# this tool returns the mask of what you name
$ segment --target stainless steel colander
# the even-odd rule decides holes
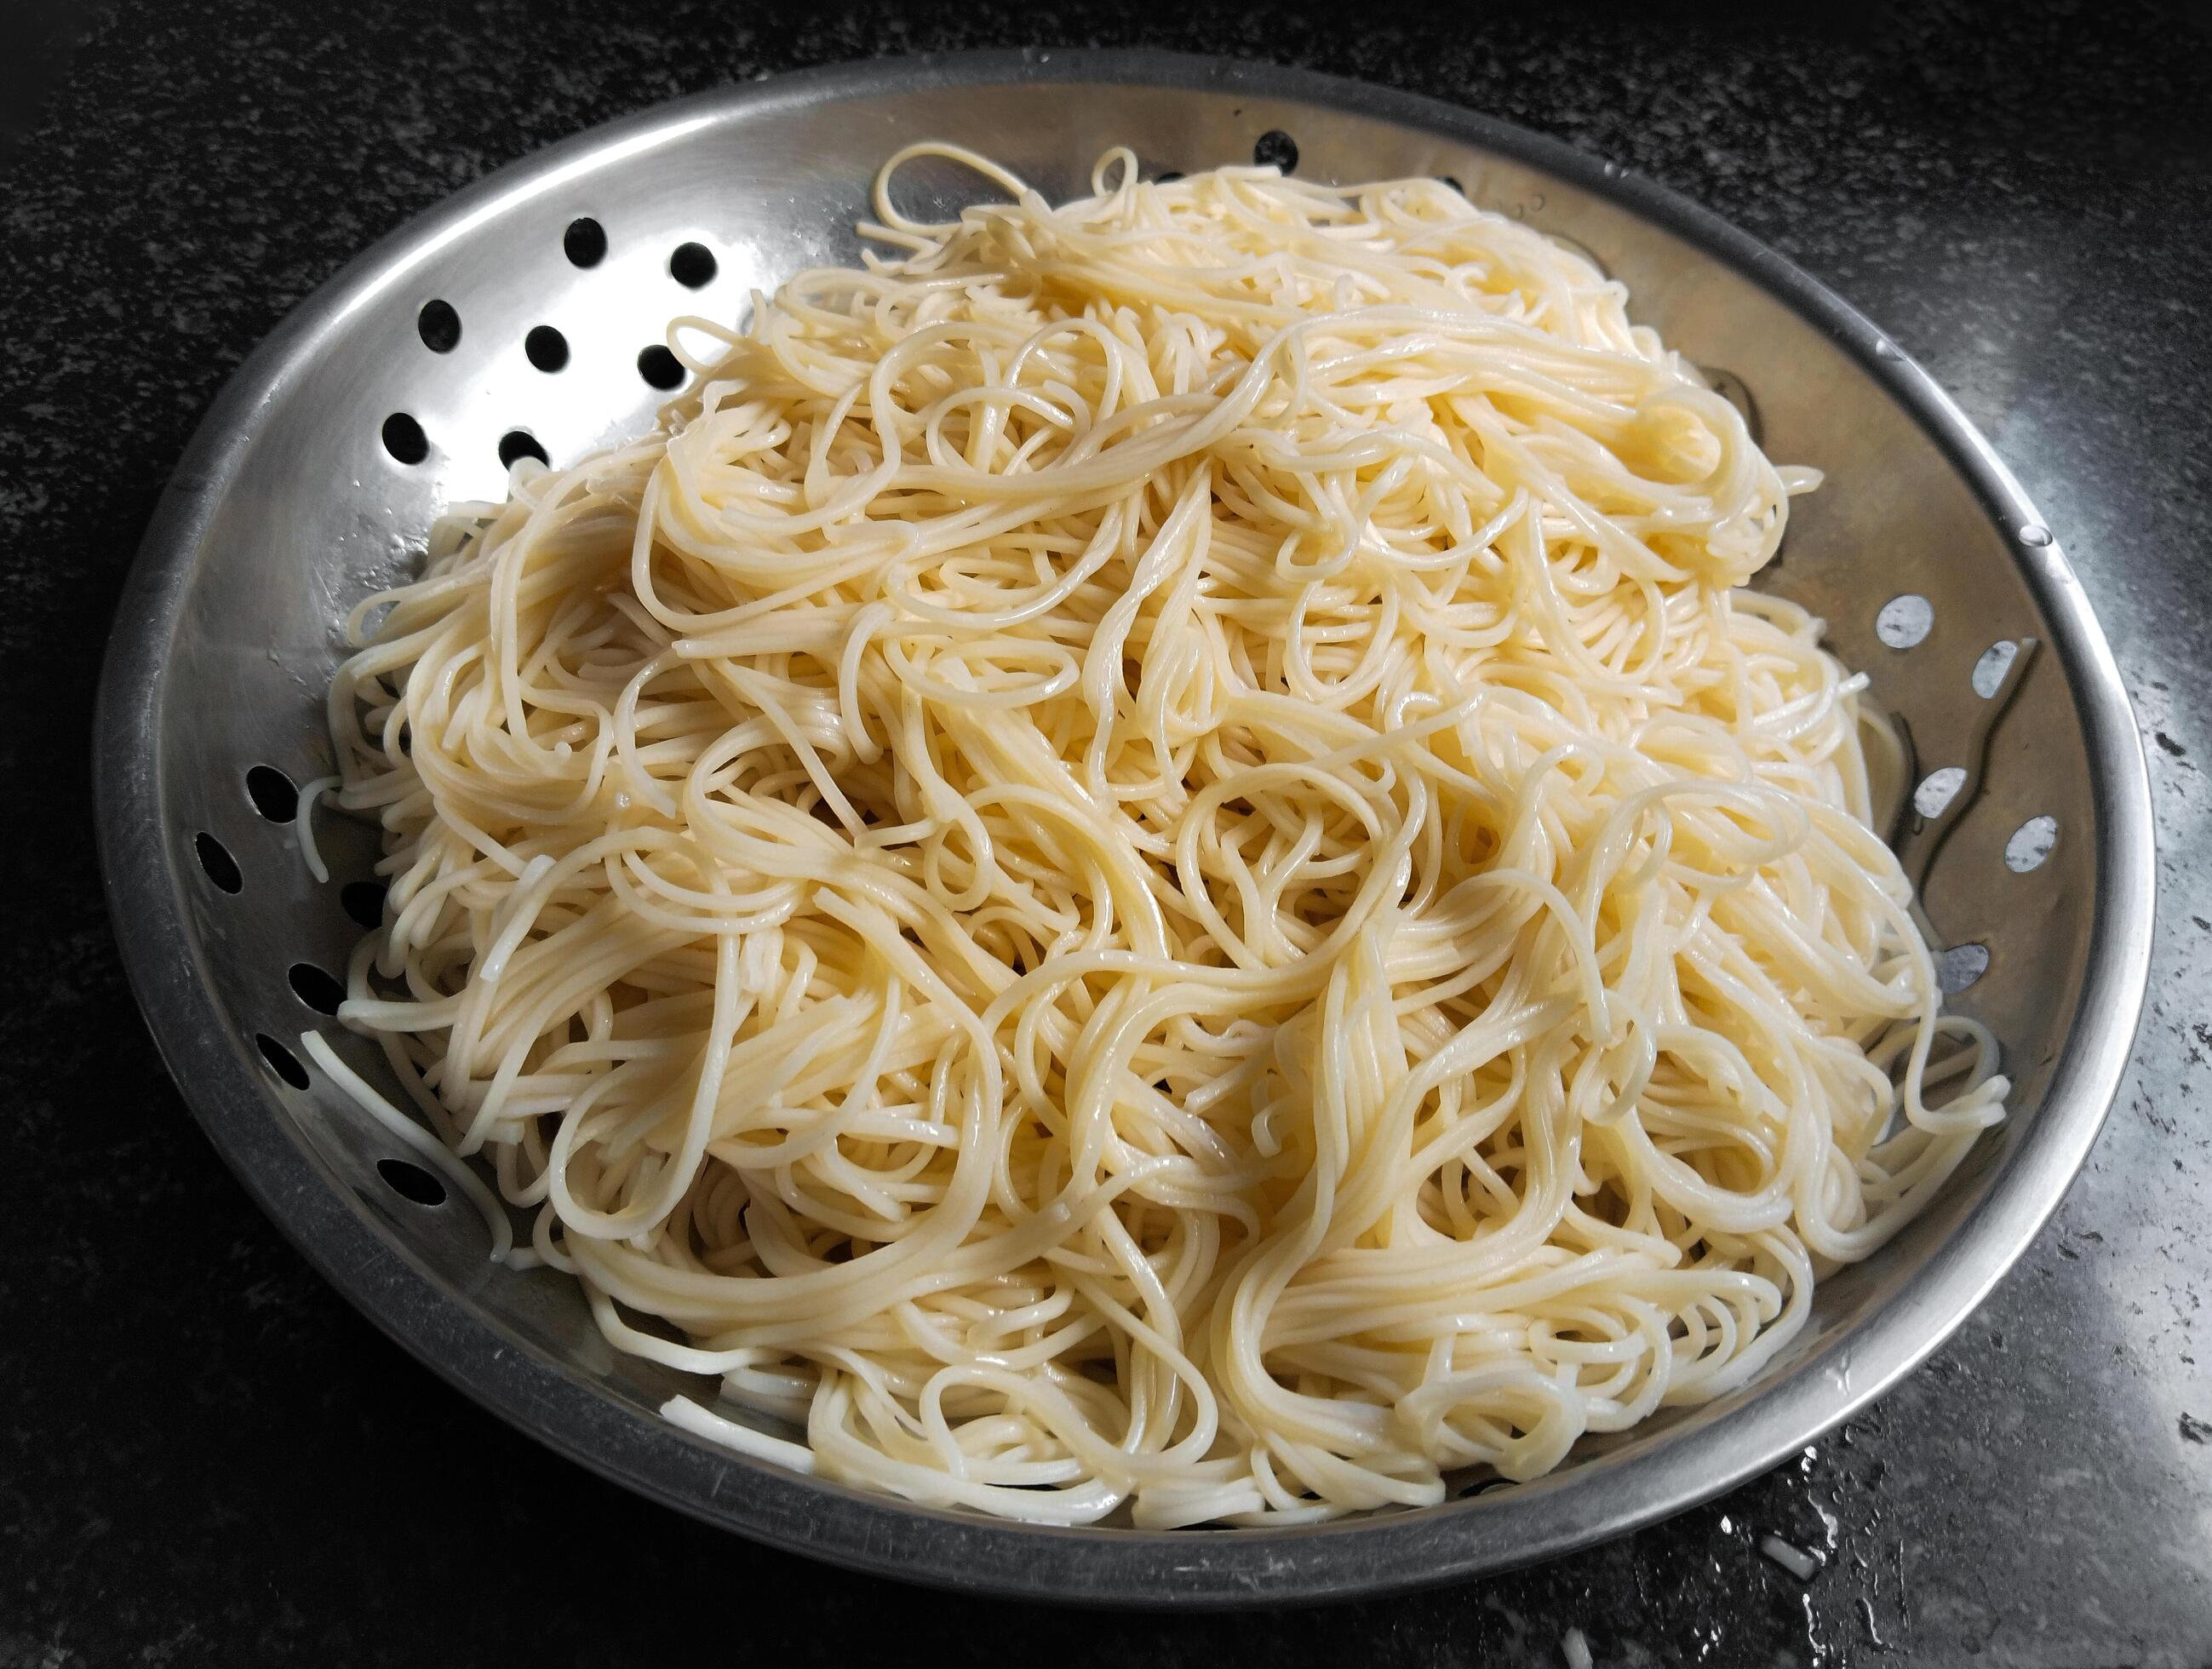
[[[116,924],[139,998],[169,1065],[216,1144],[268,1211],[355,1304],[465,1392],[600,1472],[714,1523],[849,1565],[981,1590],[1105,1601],[1213,1605],[1376,1592],[1532,1561],[1673,1513],[1774,1463],[1879,1393],[1948,1335],[2025,1247],[2084,1158],[2118,1084],[2146,983],[2154,867],[2147,780],[2130,706],[2106,643],[2051,530],[1951,402],[1866,321],[1772,253],[1662,190],[1547,140],[1437,103],[1308,74],[1162,54],[1051,52],[885,61],[706,94],[584,135],[495,174],[363,255],[299,308],[234,379],[180,462],[128,583],[105,672],[97,739],[101,849]],[[502,493],[507,459],[532,449],[558,463],[647,427],[668,363],[653,350],[674,314],[737,318],[749,295],[804,265],[854,260],[868,180],[889,151],[926,136],[987,150],[1055,197],[1079,190],[1103,149],[1128,143],[1152,172],[1291,156],[1301,177],[1451,176],[1478,202],[1574,241],[1632,288],[1635,309],[1749,412],[1774,456],[1824,468],[1829,487],[1796,507],[1783,561],[1761,582],[1813,608],[1911,738],[1897,842],[1923,892],[1954,1004],[1994,1027],[2017,1086],[2010,1120],[1980,1145],[1938,1205],[1877,1257],[1822,1284],[1807,1332],[1753,1386],[1582,1447],[1555,1476],[1431,1508],[1291,1530],[1176,1532],[1024,1527],[854,1492],[703,1445],[654,1412],[678,1389],[712,1400],[714,1386],[611,1351],[564,1276],[492,1266],[481,1220],[429,1180],[293,1046],[313,1026],[374,1081],[378,1057],[319,1012],[375,904],[371,833],[331,818],[318,825],[333,879],[313,884],[301,859],[292,789],[330,768],[323,700],[349,606],[410,570],[441,506]],[[969,183],[922,167],[901,188],[952,203]]]

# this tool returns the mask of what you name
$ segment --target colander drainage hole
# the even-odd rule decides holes
[[[1164,185],[1174,183],[1183,180],[1186,176],[1182,171],[1170,169],[1162,171],[1157,175],[1155,183]]]
[[[608,241],[604,229],[597,221],[589,217],[579,217],[569,223],[563,235],[563,248],[568,259],[579,269],[597,266],[607,253]]]
[[[541,325],[530,329],[525,338],[526,355],[533,367],[544,373],[556,373],[567,367],[571,355],[564,335],[555,326]]]
[[[346,996],[345,987],[326,971],[311,963],[301,962],[291,965],[288,973],[288,980],[295,995],[309,1008],[326,1015],[335,1015]]]
[[[1466,194],[1465,189],[1461,181],[1455,177],[1449,175],[1436,176],[1437,180],[1463,198]]]
[[[1990,646],[1978,659],[1971,674],[1972,685],[1978,696],[1986,700],[1994,698],[2003,685],[2006,676],[2019,652],[2019,644],[2010,640],[1999,640]]]
[[[1913,798],[1914,807],[1922,818],[1931,819],[1939,817],[1951,804],[1965,784],[1967,774],[1964,768],[1956,765],[1942,767],[1929,773],[1917,785]]]
[[[443,354],[452,351],[459,344],[462,328],[459,313],[450,303],[441,299],[433,299],[424,304],[417,314],[418,334],[424,345],[434,353]]]
[[[500,460],[503,467],[511,468],[519,459],[526,456],[533,458],[541,463],[550,465],[550,457],[543,445],[527,430],[518,429],[508,431],[501,437],[497,449]]]
[[[356,881],[344,885],[340,895],[341,905],[349,917],[364,929],[374,929],[381,925],[386,888],[374,882]]]
[[[688,241],[677,247],[672,253],[669,263],[669,272],[678,283],[688,288],[699,289],[712,282],[718,272],[718,263],[713,253],[703,245],[694,241]]]
[[[388,416],[382,425],[381,438],[386,450],[397,462],[410,466],[421,463],[427,458],[428,448],[427,437],[420,424],[412,416],[404,412],[397,412]]]
[[[258,813],[268,821],[279,824],[291,823],[296,814],[298,794],[295,785],[282,771],[266,764],[256,764],[246,775],[246,791]]]
[[[1975,984],[1990,966],[1990,953],[1985,944],[1968,943],[1949,947],[1937,953],[1936,959],[1938,987],[1945,995],[1956,995]]]
[[[295,1089],[305,1090],[309,1087],[310,1078],[307,1069],[288,1047],[266,1033],[255,1033],[255,1044],[265,1061],[283,1081]]]
[[[1275,166],[1285,177],[1295,171],[1299,159],[1298,147],[1290,135],[1279,130],[1270,130],[1261,136],[1254,145],[1253,156],[1255,166]]]
[[[2057,819],[2045,813],[2030,819],[2017,828],[2008,838],[2004,850],[2004,861],[2008,868],[2016,874],[2029,873],[2041,865],[2054,848],[2059,833]]]
[[[1926,597],[1915,594],[1905,594],[1894,597],[1883,606],[1876,618],[1876,635],[1884,644],[1897,650],[1911,648],[1926,638],[1932,628],[1934,615],[1932,605]]]
[[[641,377],[651,387],[663,391],[673,390],[684,381],[684,371],[682,362],[668,347],[661,344],[652,344],[641,350],[637,357],[637,368]]]
[[[1763,423],[1756,403],[1747,386],[1737,374],[1722,368],[1699,367],[1711,387],[1736,410],[1744,420],[1747,432],[1755,442],[1763,442]],[[1595,259],[1574,246],[1594,265],[1599,265]]]
[[[235,895],[242,890],[242,874],[234,859],[225,846],[211,834],[202,832],[196,836],[195,849],[199,862],[210,881],[223,892]]]
[[[393,1191],[411,1202],[428,1208],[444,1204],[448,1193],[443,1182],[430,1173],[406,1160],[389,1158],[379,1160],[376,1168],[380,1178]]]

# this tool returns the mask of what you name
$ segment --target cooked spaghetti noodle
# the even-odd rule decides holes
[[[678,1404],[687,1428],[918,1500],[1048,1522],[1285,1522],[1439,1500],[1459,1468],[1525,1480],[1559,1464],[1576,1440],[1741,1386],[1802,1328],[1818,1270],[1867,1256],[1919,1209],[2003,1108],[1989,1034],[1944,1015],[1904,874],[1871,826],[1862,697],[1800,608],[1747,589],[1814,472],[1771,465],[1732,406],[1626,313],[1627,295],[1582,256],[1423,179],[1337,189],[1236,168],[1157,185],[1111,152],[1085,198],[1055,208],[986,160],[933,145],[891,158],[866,232],[891,254],[795,277],[737,329],[678,320],[693,381],[647,438],[557,471],[519,464],[504,504],[465,506],[438,526],[422,579],[363,603],[331,701],[346,808],[382,821],[388,914],[354,959],[343,1020],[376,1037],[422,1117],[535,1223],[520,1257],[573,1271],[615,1345],[718,1380],[724,1412]],[[1006,199],[924,225],[893,209],[893,171],[925,151],[979,169]]]

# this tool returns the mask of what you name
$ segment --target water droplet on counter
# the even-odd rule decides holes
[[[1833,1660],[1828,1642],[1820,1635],[1818,1621],[1809,1593],[1800,1596],[1805,1622],[1807,1642],[1813,1669],[1820,1669]]]
[[[2039,524],[2030,523],[2020,528],[2017,536],[2021,543],[2039,548],[2052,544],[2052,535],[2047,528]]]
[[[1801,1581],[1810,1582],[1823,1567],[1826,1559],[1820,1552],[1800,1548],[1771,1533],[1761,1537],[1759,1543],[1759,1551],[1767,1558],[1797,1577]]]
[[[1880,1633],[1871,1599],[1863,1594],[1859,1600],[1869,1643],[1878,1651],[1887,1652],[1890,1648]]]

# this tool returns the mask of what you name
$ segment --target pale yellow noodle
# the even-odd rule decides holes
[[[1745,590],[1814,473],[1771,466],[1733,407],[1627,314],[1626,293],[1579,255],[1424,179],[1340,190],[1243,168],[1143,184],[1127,151],[1101,160],[1090,197],[1054,208],[981,159],[924,145],[886,166],[871,231],[896,257],[799,274],[734,331],[687,320],[671,339],[712,348],[652,436],[556,472],[520,466],[504,504],[464,507],[435,531],[425,576],[355,612],[384,612],[331,692],[345,807],[385,827],[387,925],[356,960],[343,1019],[377,1035],[427,1122],[535,1218],[532,1253],[575,1274],[616,1345],[720,1380],[730,1401],[804,1428],[804,1449],[679,1409],[685,1428],[912,1497],[1042,1521],[1283,1522],[1440,1500],[1449,1469],[1538,1476],[1577,1441],[1742,1384],[1802,1326],[1818,1270],[1868,1255],[1922,1207],[2002,1106],[1992,1040],[1940,1006],[1899,868],[1871,829],[1860,696],[1801,609]],[[922,155],[969,162],[1009,198],[935,225],[899,217],[892,168]]]

